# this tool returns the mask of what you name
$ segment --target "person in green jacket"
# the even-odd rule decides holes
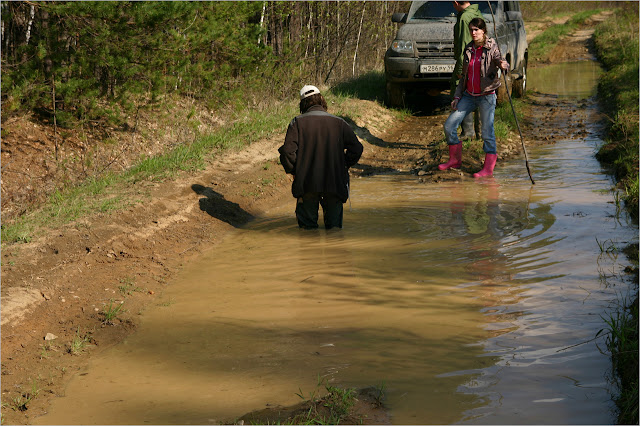
[[[468,29],[469,22],[475,18],[484,18],[479,9],[477,4],[472,4],[468,1],[454,1],[453,6],[457,13],[457,19],[454,28],[454,54],[456,62],[450,82],[450,91],[452,100],[460,79],[462,71],[463,57],[464,47],[473,40]],[[474,119],[471,113],[462,122],[462,128],[461,139],[473,138],[475,134],[474,125]]]

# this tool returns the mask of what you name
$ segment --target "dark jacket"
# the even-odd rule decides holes
[[[457,82],[462,72],[463,56],[464,49],[467,44],[473,40],[468,27],[470,21],[475,18],[484,18],[477,4],[472,4],[459,13],[458,11],[456,23],[454,26],[454,56],[456,60],[454,71],[451,78]]]
[[[289,124],[284,143],[279,149],[281,163],[286,173],[294,175],[294,180],[292,186],[292,193],[294,197],[298,198],[309,192],[327,192],[337,194],[344,204],[348,198],[348,185],[349,181],[348,168],[357,163],[363,151],[363,147],[349,125],[342,119],[328,113],[319,105],[314,105],[305,113],[294,118]]]
[[[481,89],[483,94],[487,94],[496,90],[501,84],[498,72],[501,59],[501,55],[497,44],[494,39],[488,38],[482,49],[481,72]],[[462,77],[459,82],[455,95],[456,98],[461,98],[466,88],[468,67],[474,48],[473,40],[465,47],[462,73]]]

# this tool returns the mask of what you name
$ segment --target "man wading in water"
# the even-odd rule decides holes
[[[349,178],[348,169],[357,163],[364,148],[349,125],[342,119],[328,113],[325,99],[315,86],[305,85],[300,92],[300,114],[289,123],[284,143],[279,149],[281,163],[286,173],[293,175],[292,194],[297,200],[295,212],[299,228],[310,229],[318,228],[318,213],[320,204],[323,209],[324,224],[326,229],[337,227],[342,229],[343,215],[343,205],[349,197]]]

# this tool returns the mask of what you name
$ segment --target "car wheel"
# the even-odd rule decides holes
[[[507,90],[511,85],[511,77],[509,73],[503,75],[501,70],[500,72],[501,74],[500,78],[501,80],[501,84],[496,93],[497,97],[497,104],[501,104],[501,103],[509,101],[509,95]],[[504,81],[506,76],[506,82]]]
[[[386,95],[387,105],[391,107],[403,108],[405,105],[405,91],[404,87],[400,84],[396,83],[387,82],[386,89]]]
[[[527,63],[525,59],[524,61],[522,71],[522,76],[518,79],[513,82],[513,90],[512,92],[515,97],[524,97],[526,92],[527,74]]]

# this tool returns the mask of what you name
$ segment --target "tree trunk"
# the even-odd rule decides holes
[[[28,44],[31,36],[31,30],[35,14],[35,8],[32,4],[30,7],[30,16],[29,21],[27,27],[25,44]]]
[[[260,29],[262,30],[264,22],[265,17],[266,5],[266,0],[262,2],[263,3],[260,21]],[[261,43],[261,41],[262,35],[259,35],[258,38],[258,45],[262,44]]]
[[[52,103],[53,115],[54,133],[55,155],[56,164],[59,159],[59,145],[57,135],[57,129],[56,106],[56,99],[55,84],[55,80],[52,73],[51,81],[52,93]]]
[[[353,61],[352,72],[352,76],[355,77],[355,72],[357,55],[360,38],[361,34],[364,15],[365,10],[366,6],[366,1],[363,2],[363,7],[361,17],[358,34],[356,44]]]

